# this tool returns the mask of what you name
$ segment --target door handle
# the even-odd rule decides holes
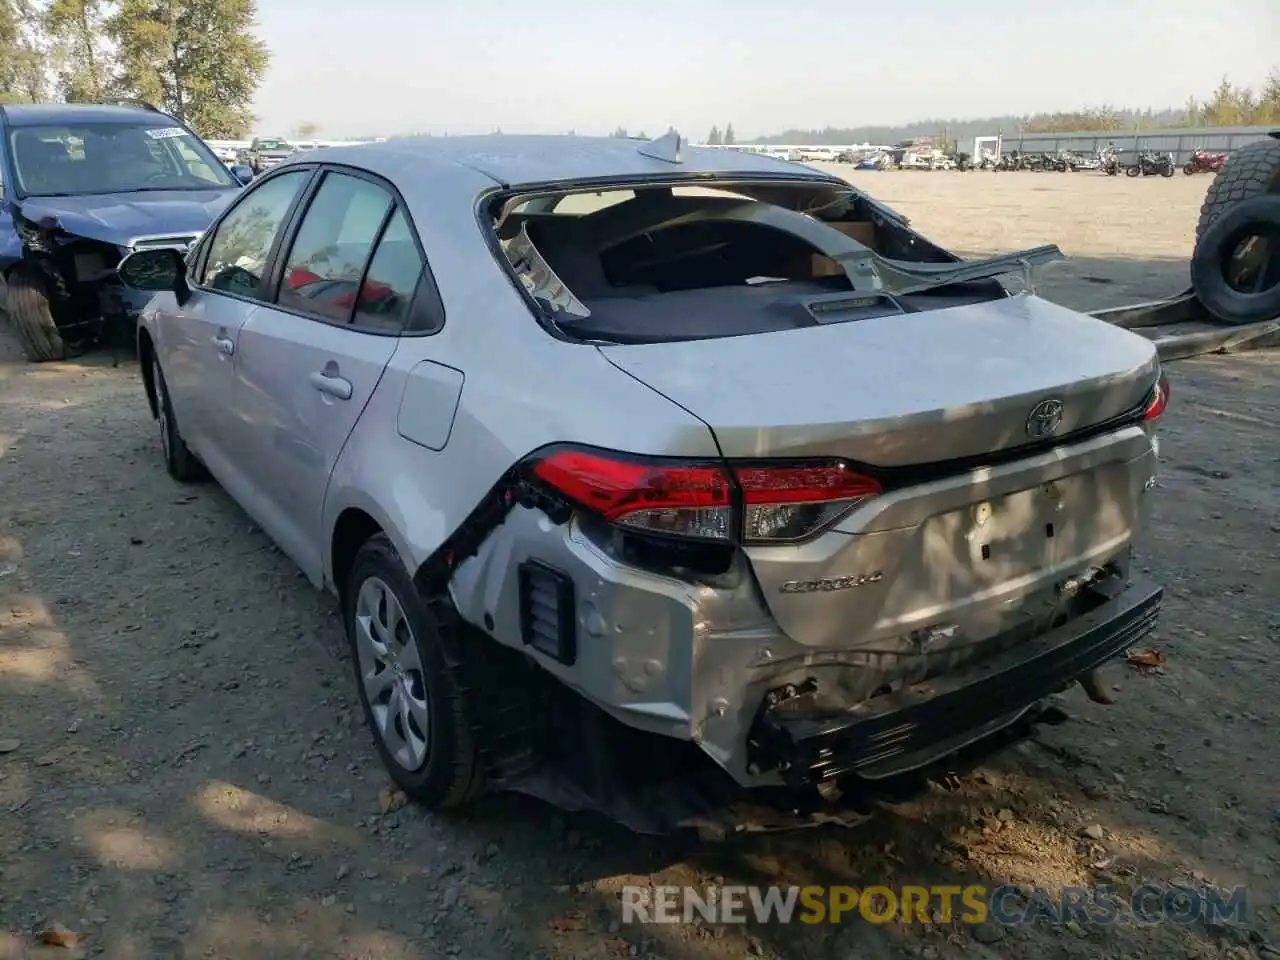
[[[223,336],[214,336],[212,341],[217,347],[220,353],[226,356],[230,356],[234,355],[235,349],[234,341],[227,337]]]
[[[312,372],[309,376],[310,383],[320,392],[341,400],[349,400],[354,392],[351,382],[339,376],[335,373],[321,372]]]

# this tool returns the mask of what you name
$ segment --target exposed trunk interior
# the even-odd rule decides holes
[[[957,263],[955,258],[902,225],[881,216],[857,193],[805,214],[806,192],[775,187],[762,193],[774,203],[724,191],[696,187],[654,188],[536,200],[517,207],[502,221],[498,235],[517,271],[540,269],[548,284],[569,295],[557,303],[565,312],[555,318],[566,333],[587,339],[623,343],[652,342],[742,336],[1004,298],[1005,291],[995,279],[944,285],[889,301],[855,290],[844,264],[829,255],[837,248],[846,256],[861,249],[898,261],[939,264]],[[823,233],[837,244],[823,250]]]

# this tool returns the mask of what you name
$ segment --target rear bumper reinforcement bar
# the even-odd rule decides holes
[[[921,768],[1016,722],[1042,699],[1067,687],[1128,648],[1152,630],[1159,615],[1163,590],[1149,581],[1137,579],[1128,584],[1104,584],[1090,588],[1098,594],[1099,605],[1066,624],[953,675],[941,677],[883,697],[875,712],[820,719],[783,715],[763,704],[749,735],[749,760],[763,769],[777,769],[790,786],[801,787],[842,779],[879,780]]]

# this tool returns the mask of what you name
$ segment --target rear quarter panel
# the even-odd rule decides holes
[[[325,528],[330,531],[345,508],[358,508],[371,515],[390,536],[411,572],[432,555],[513,465],[538,448],[567,441],[629,452],[712,458],[718,454],[709,429],[696,418],[614,368],[592,347],[559,343],[540,331],[517,299],[511,322],[529,324],[546,342],[503,343],[500,337],[477,347],[467,335],[424,337],[401,344],[335,466],[326,500]],[[428,377],[435,363],[463,372],[456,407],[434,384],[426,388],[414,379]],[[443,405],[434,412],[405,406],[430,400]],[[326,572],[332,585],[332,556],[327,557]],[[491,300],[487,319],[494,319]]]

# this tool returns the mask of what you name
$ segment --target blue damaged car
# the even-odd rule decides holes
[[[248,168],[227,168],[189,127],[155,107],[137,100],[110,104],[0,105],[0,301],[30,361],[56,361],[119,333],[120,342],[131,342],[137,314],[148,297],[122,287],[116,273],[117,263],[130,252],[149,247],[188,248],[253,174]]]

